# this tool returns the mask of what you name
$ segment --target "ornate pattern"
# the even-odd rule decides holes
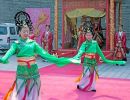
[[[16,26],[19,27],[23,27],[21,26],[27,25],[32,32],[33,27],[32,24],[31,19],[28,13],[24,12],[25,11],[21,11],[17,13],[16,12],[15,18],[14,16]]]
[[[54,36],[55,40],[54,38],[55,42],[54,41],[55,45],[55,49],[58,49],[58,0],[55,0],[55,18],[54,16],[55,20],[54,25],[55,23],[54,28],[55,35]]]
[[[114,1],[116,0],[110,0],[110,50],[113,50],[114,48],[114,38],[115,28],[115,24],[114,21],[115,23],[114,18]]]

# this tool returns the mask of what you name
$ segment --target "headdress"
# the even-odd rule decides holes
[[[85,28],[87,29],[84,29],[84,32],[87,34],[88,33],[92,34],[89,28]]]
[[[29,28],[31,32],[33,28],[32,24],[31,19],[28,13],[24,12],[25,11],[21,11],[17,13],[16,12],[15,18],[14,16],[16,26],[19,28],[23,27],[27,27],[25,26],[29,27]]]

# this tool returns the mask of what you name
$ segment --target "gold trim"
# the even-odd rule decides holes
[[[17,60],[21,60],[26,61],[37,59],[34,57],[18,57]]]
[[[114,41],[115,27],[115,23],[114,16],[115,16],[114,13],[115,13],[114,10],[115,12],[114,5],[115,1],[114,0],[110,0],[110,49],[111,51],[114,50]]]
[[[93,53],[89,53],[87,54],[86,52],[85,56],[86,58],[95,59],[96,57],[97,56]]]

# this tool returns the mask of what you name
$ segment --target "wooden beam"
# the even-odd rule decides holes
[[[110,50],[113,51],[114,49],[114,38],[115,30],[115,26],[114,21],[115,23],[114,19],[115,21],[115,15],[114,17],[115,13],[114,15],[115,11],[114,13],[114,7],[115,3],[114,5],[115,1],[116,0],[110,0]]]
[[[54,48],[57,49],[58,49],[58,0],[55,0],[55,5],[54,10],[55,8],[54,19]]]
[[[118,25],[118,30],[119,28],[122,24],[122,0],[119,0],[119,11],[118,22],[119,22]]]

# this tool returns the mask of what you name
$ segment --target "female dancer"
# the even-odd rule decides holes
[[[83,72],[81,76],[78,80],[79,82],[77,86],[77,88],[82,90],[85,91],[96,91],[95,84],[96,86],[96,76],[98,76],[97,67],[96,54],[98,54],[102,59],[105,63],[114,64],[123,64],[126,62],[124,61],[114,61],[106,59],[101,50],[98,44],[95,40],[92,40],[92,35],[90,31],[88,30],[87,29],[86,36],[86,41],[84,42],[83,43],[80,48],[77,55],[72,58],[76,59],[80,59],[80,58],[84,53],[83,68]]]
[[[0,63],[7,63],[9,58],[14,54],[16,54],[17,58],[18,66],[17,65],[16,79],[13,84],[12,86],[4,98],[4,100],[39,100],[40,86],[40,77],[37,64],[36,65],[36,61],[35,54],[37,54],[41,56],[43,58],[58,65],[59,66],[63,66],[71,62],[75,62],[75,61],[71,59],[72,60],[65,58],[58,58],[48,53],[38,45],[35,41],[28,38],[29,34],[29,33],[31,29],[32,28],[30,19],[29,15],[25,12],[21,11],[16,14],[15,19],[18,30],[20,36],[18,40],[13,43],[11,47],[7,52],[1,59],[0,57]],[[24,19],[20,20],[21,16],[25,16],[23,17],[21,17],[26,19]]]

